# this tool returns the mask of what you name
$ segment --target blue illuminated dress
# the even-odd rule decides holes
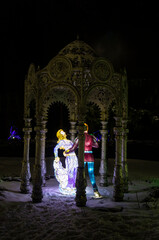
[[[75,186],[77,171],[78,164],[78,160],[76,155],[74,151],[67,155],[65,159],[65,168],[63,167],[61,162],[59,158],[58,157],[58,149],[64,149],[65,151],[72,147],[73,144],[72,141],[71,141],[67,139],[62,139],[64,140],[60,140],[58,144],[55,146],[54,150],[54,154],[55,158],[54,163],[53,162],[55,176],[57,180],[59,183],[59,187],[60,191],[64,194],[74,194],[76,189]]]

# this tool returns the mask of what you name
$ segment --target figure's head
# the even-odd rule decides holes
[[[88,126],[85,122],[84,124],[85,125],[84,128],[84,132],[87,133],[88,133]]]
[[[66,133],[61,129],[57,131],[56,135],[58,139],[58,143],[60,140],[66,139]]]

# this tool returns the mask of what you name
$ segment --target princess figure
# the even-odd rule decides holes
[[[54,149],[54,154],[55,158],[54,163],[53,162],[55,176],[58,182],[59,182],[59,186],[60,192],[62,192],[64,194],[75,194],[76,189],[75,187],[77,171],[78,164],[78,160],[76,155],[74,151],[67,155],[65,159],[65,168],[63,167],[59,157],[58,156],[58,149],[64,149],[65,151],[72,147],[73,143],[72,141],[67,139],[66,133],[61,129],[56,133],[56,135],[58,139],[57,144]]]

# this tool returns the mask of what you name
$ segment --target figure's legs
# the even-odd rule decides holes
[[[96,183],[94,172],[94,162],[87,162],[89,177],[93,188],[94,194],[94,198],[101,198],[102,197],[98,191],[98,189]],[[86,166],[86,162],[84,162],[84,168]]]
[[[91,182],[94,192],[98,191],[98,189],[96,183],[94,172],[94,162],[87,162],[89,177]]]

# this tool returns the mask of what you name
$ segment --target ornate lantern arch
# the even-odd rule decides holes
[[[106,120],[104,119],[108,118],[108,111],[109,107],[113,101],[114,103],[115,101],[115,106],[116,114],[119,115],[120,107],[120,97],[116,91],[110,86],[105,84],[98,83],[93,85],[92,86],[87,93],[85,98],[86,100],[86,102],[92,101],[98,105],[101,110],[101,120]]]
[[[36,70],[34,64],[30,65],[27,76],[25,80],[24,101],[24,118],[25,122],[24,133],[24,152],[21,176],[21,192],[28,192],[30,189],[29,179],[30,175],[29,154],[30,132],[32,131],[30,121],[31,123],[29,106],[32,99],[35,99],[36,105],[36,125],[35,129],[36,135],[36,143],[35,164],[33,180],[33,187],[32,196],[33,202],[41,202],[43,196],[42,187],[45,183],[45,135],[47,131],[46,127],[48,111],[50,104],[57,101],[62,102],[68,107],[69,111],[71,140],[73,140],[76,132],[76,123],[78,120],[78,132],[79,142],[78,161],[79,165],[76,183],[77,188],[76,199],[77,206],[85,206],[87,199],[86,200],[84,169],[84,133],[84,124],[86,113],[86,106],[89,101],[95,104],[101,109],[101,120],[102,130],[101,128],[102,140],[101,158],[100,173],[101,177],[100,186],[107,186],[106,151],[107,129],[107,122],[109,117],[108,113],[108,109],[112,102],[115,102],[115,115],[116,125],[114,129],[116,142],[116,152],[114,174],[113,180],[114,186],[114,199],[118,201],[123,199],[124,189],[127,190],[127,174],[126,151],[127,131],[126,127],[127,123],[127,110],[128,106],[127,97],[127,79],[126,72],[120,73],[115,72],[112,63],[106,58],[100,57],[95,53],[94,49],[84,42],[77,39],[66,46],[50,61],[46,67]]]
[[[47,88],[41,97],[40,102],[40,110],[41,114],[47,118],[47,114],[49,106],[53,103],[56,102],[60,102],[66,105],[69,111],[70,119],[70,120],[74,121],[76,120],[77,122],[77,119],[75,119],[77,115],[77,104],[79,101],[79,97],[77,91],[69,84],[63,84],[59,86],[58,84],[52,84]],[[65,88],[65,92],[64,90]]]

